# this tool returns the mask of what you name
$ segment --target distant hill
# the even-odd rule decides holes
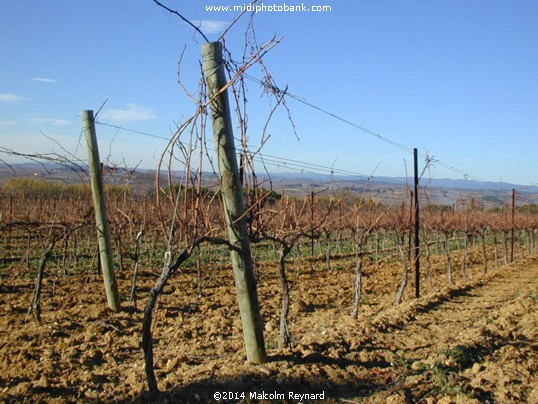
[[[276,191],[298,196],[325,190],[340,190],[348,192],[352,195],[361,196],[374,199],[386,204],[393,204],[408,198],[402,191],[406,184],[413,188],[413,179],[402,177],[374,177],[370,178],[362,176],[336,176],[330,177],[325,175],[306,173],[279,173],[272,175],[271,181]],[[430,204],[453,205],[464,199],[472,198],[481,202],[485,208],[499,207],[511,201],[512,188],[518,192],[517,204],[538,204],[538,187],[527,186],[518,184],[457,179],[440,179],[422,178],[420,182],[421,188],[425,191],[421,194]]]
[[[397,177],[383,177],[347,176],[337,175],[330,178],[326,175],[311,173],[277,173],[271,175],[273,180],[298,181],[329,183],[332,181],[338,183],[344,182],[349,183],[355,183],[358,185],[363,185],[367,183],[371,185],[390,186],[413,184],[413,178]],[[520,192],[525,192],[538,193],[538,187],[502,182],[480,181],[474,180],[454,179],[442,178],[444,179],[426,178],[421,178],[419,182],[422,186],[447,189],[472,190],[510,190],[515,189]]]
[[[269,183],[264,181],[270,178],[271,185],[276,192],[299,196],[308,194],[313,191],[334,190],[340,190],[377,199],[387,203],[394,203],[395,194],[404,195],[401,191],[406,184],[413,186],[413,179],[402,177],[383,177],[347,176],[338,175],[332,176],[313,173],[293,173],[258,173],[258,181],[266,188],[270,187]],[[462,199],[473,198],[480,200],[487,206],[498,206],[508,202],[513,188],[519,193],[519,200],[523,203],[538,203],[538,187],[509,183],[456,179],[443,179],[421,178],[420,185],[425,189],[430,203],[453,204]],[[0,184],[6,180],[15,176],[22,177],[60,178],[65,180],[66,174],[71,170],[61,165],[48,163],[42,164],[37,163],[7,164],[0,162]],[[140,169],[130,173],[130,185],[144,190],[154,187],[155,170]],[[107,175],[107,182],[122,181],[122,174],[130,171],[119,169],[113,171]],[[215,175],[211,173],[204,173],[202,180],[204,185],[215,184],[216,180]],[[182,177],[182,172],[172,172],[178,178]],[[70,181],[78,181],[75,173]]]
[[[429,186],[437,188],[471,190],[509,190],[516,189],[516,191],[525,192],[527,191],[532,187],[510,183],[500,182],[481,181],[458,179],[450,179],[446,178],[442,179],[437,179],[423,178],[419,181],[422,186]],[[538,190],[533,191],[538,193]]]

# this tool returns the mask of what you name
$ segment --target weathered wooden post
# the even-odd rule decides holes
[[[512,189],[512,195],[511,216],[511,239],[510,244],[511,242],[510,253],[510,262],[514,262],[514,250],[515,228],[515,201],[516,193],[515,189]]]
[[[314,223],[314,215],[315,209],[314,205],[315,199],[315,195],[314,191],[311,191],[311,196],[310,194],[311,200],[311,207],[310,205],[311,211],[310,210],[311,217],[311,223]],[[314,249],[315,245],[314,240],[314,230],[312,230],[311,237],[311,257],[314,257]]]
[[[415,210],[414,214],[415,218],[414,229],[414,249],[415,271],[415,297],[418,298],[420,297],[420,228],[419,205],[419,198],[418,194],[419,188],[418,161],[418,153],[417,148],[414,148],[414,205]]]
[[[229,241],[231,245],[230,251],[242,324],[247,360],[254,363],[265,363],[266,357],[262,324],[259,307],[247,226],[245,218],[245,209],[242,190],[237,161],[228,96],[225,86],[227,86],[222,57],[222,44],[218,42],[212,42],[202,45],[203,65],[203,70],[210,100],[210,111],[213,122],[214,141],[216,149],[220,179],[221,190],[224,206]]]
[[[88,157],[88,161],[95,214],[100,257],[107,300],[109,308],[115,311],[120,311],[120,302],[113,263],[110,230],[107,214],[103,181],[97,141],[93,111],[89,110],[85,110],[81,112],[83,128],[87,145]]]

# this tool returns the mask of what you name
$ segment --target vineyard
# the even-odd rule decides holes
[[[136,122],[157,118],[157,114],[128,103],[129,113],[105,106],[81,112],[82,130],[74,148],[41,132],[53,146],[53,153],[22,152],[0,145],[0,152],[11,161],[32,161],[30,173],[0,158],[0,400],[7,402],[258,402],[427,403],[538,402],[538,253],[538,198],[533,189],[492,183],[498,189],[486,195],[458,189],[458,196],[428,185],[432,168],[439,166],[464,180],[478,178],[423,151],[420,172],[418,151],[316,104],[277,85],[263,59],[283,40],[274,36],[259,43],[252,12],[245,9],[228,24],[217,41],[210,41],[203,31],[209,28],[154,0],[159,9],[191,29],[201,60],[194,60],[185,45],[177,67],[177,82],[191,108],[175,105],[181,116],[168,135],[118,125],[113,116]],[[404,153],[404,160],[413,155],[414,186],[406,180],[384,179],[373,175],[380,163],[367,175],[314,163],[264,153],[271,134],[299,136],[288,100],[308,110],[308,119],[327,143],[340,127],[318,119],[321,115]],[[134,150],[130,144],[119,152],[110,140],[107,158],[99,157],[97,129],[147,138],[145,157],[158,138],[166,143],[158,157],[127,167],[125,154]],[[276,187],[272,171],[290,170],[326,177],[323,183],[297,179],[293,187]],[[229,36],[243,25],[242,45]],[[4,102],[31,99],[3,93]],[[359,158],[374,153],[363,141]],[[123,156],[123,165],[113,162],[111,156]],[[88,158],[80,155],[84,139]],[[162,66],[152,65],[147,71],[157,72]],[[33,78],[51,84],[56,80]]]
[[[258,188],[245,188],[246,212],[268,360],[259,366],[246,362],[238,310],[218,187],[160,188],[160,195],[136,188],[135,181],[106,186],[116,273],[122,310],[116,313],[106,308],[89,186],[30,179],[12,179],[4,184],[0,205],[2,330],[0,396],[4,400],[117,400],[213,402],[213,393],[226,391],[249,394],[275,393],[324,394],[324,398],[345,402],[473,401],[530,402],[537,400],[536,307],[538,303],[536,247],[538,216],[535,205],[485,207],[477,200],[460,200],[456,206],[422,204],[420,215],[420,292],[416,284],[415,215],[409,189],[402,189],[400,202],[387,205],[370,198],[326,192],[292,197]],[[146,393],[145,357],[141,347],[144,311],[165,260],[172,263],[186,246],[191,248],[155,304],[152,322],[154,370],[160,392]],[[174,216],[165,214],[177,199],[182,203]],[[245,398],[230,396],[230,403]],[[253,395],[252,402],[264,397]]]

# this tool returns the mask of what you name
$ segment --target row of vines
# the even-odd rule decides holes
[[[357,319],[361,318],[361,304],[368,300],[365,283],[376,284],[372,278],[387,271],[370,271],[368,282],[364,276],[367,268],[398,267],[393,280],[394,305],[411,296],[408,291],[414,285],[412,273],[416,262],[413,240],[415,218],[409,190],[402,188],[401,201],[390,205],[368,198],[329,191],[297,197],[282,195],[248,183],[245,188],[246,214],[257,281],[271,268],[280,285],[280,320],[278,346],[289,347],[293,342],[288,320],[293,292],[290,280],[298,281],[304,271],[347,271],[353,274],[352,294],[342,311]],[[183,270],[197,274],[190,292],[203,298],[203,290],[210,286],[219,270],[228,268],[225,225],[221,212],[223,208],[218,187],[193,181],[193,188],[161,185],[156,192],[143,187],[131,176],[123,185],[109,184],[106,188],[116,270],[122,282],[129,283],[129,293],[121,296],[124,305],[139,310],[148,296],[137,288],[141,277],[157,279],[164,260],[165,268],[177,259]],[[44,277],[55,283],[58,279],[84,283],[99,274],[100,268],[90,188],[83,184],[60,184],[53,181],[13,178],[4,184],[0,201],[0,273],[2,277],[25,277],[36,280],[35,292],[28,311],[39,321],[41,292],[39,287]],[[454,284],[455,280],[466,281],[472,278],[470,268],[480,267],[483,273],[519,258],[523,258],[536,252],[536,234],[538,227],[538,210],[535,205],[505,206],[486,209],[476,199],[462,200],[452,206],[424,204],[420,210],[420,252],[422,293],[432,292],[441,287]],[[444,275],[433,280],[433,262],[444,267]],[[178,206],[173,217],[169,214],[172,206]]]
[[[327,270],[334,269],[333,260],[352,256],[378,263],[400,260],[406,269],[412,266],[412,235],[414,220],[410,202],[403,200],[400,204],[387,206],[375,201],[346,196],[309,195],[304,197],[289,197],[257,189],[258,196],[250,198],[248,223],[256,262],[296,259],[325,261]],[[50,238],[56,240],[50,259],[50,273],[59,276],[79,275],[84,268],[98,271],[98,257],[95,240],[90,190],[80,185],[70,185],[54,190],[43,181],[11,180],[6,183],[2,192],[0,229],[2,257],[1,262],[3,275],[32,275]],[[484,272],[490,264],[496,267],[519,256],[530,255],[536,247],[536,233],[538,226],[538,213],[534,204],[517,207],[513,216],[509,205],[486,210],[475,200],[462,201],[456,206],[429,205],[421,208],[421,228],[423,272],[428,275],[428,260],[431,254],[441,254],[445,257],[448,283],[452,283],[456,267],[465,279],[469,248],[480,247]],[[135,192],[131,186],[109,186],[108,190],[111,228],[118,271],[132,271],[135,265],[145,268],[155,268],[161,266],[171,223],[163,213],[168,198],[173,201],[177,197],[164,192],[164,198]],[[209,234],[215,239],[224,238],[224,225],[218,212],[221,208],[217,195],[205,189],[196,198],[190,191],[181,196],[186,207],[178,210],[173,227],[173,244],[180,248],[194,232]],[[203,265],[220,260],[227,247],[209,243],[198,247],[198,253],[185,264],[202,270]],[[463,258],[458,264],[451,261],[451,252],[461,249]],[[198,217],[193,216],[189,204],[196,205]]]

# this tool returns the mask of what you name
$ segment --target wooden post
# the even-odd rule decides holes
[[[120,302],[115,274],[113,264],[110,230],[107,215],[103,182],[95,126],[93,111],[89,110],[85,110],[81,112],[83,128],[87,144],[88,158],[88,163],[90,174],[92,192],[95,214],[101,266],[103,274],[106,295],[109,308],[116,312],[120,310]]]
[[[227,91],[222,89],[227,85],[226,81],[222,57],[222,44],[218,42],[211,42],[202,45],[203,69],[210,99],[210,111],[213,122],[214,141],[216,149],[220,179],[220,183],[229,240],[231,247],[230,251],[242,324],[247,360],[253,363],[263,363],[267,361],[263,333],[263,326],[259,306],[247,225],[245,218],[245,208],[240,180]]]
[[[512,189],[512,196],[511,217],[511,243],[510,258],[510,262],[514,262],[514,249],[515,229],[515,193],[516,195],[515,189]]]
[[[311,196],[310,194],[311,200],[311,224],[315,223],[314,222],[314,208],[315,196],[314,191],[311,191]],[[311,257],[314,257],[314,245],[315,247],[314,240],[314,230],[312,230],[311,237]]]
[[[414,196],[415,214],[414,237],[414,247],[415,255],[414,253],[415,267],[415,297],[418,298],[420,297],[420,234],[419,201],[418,193],[419,187],[418,164],[418,153],[417,148],[414,148]]]

